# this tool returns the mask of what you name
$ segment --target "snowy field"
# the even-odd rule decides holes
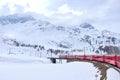
[[[100,80],[101,75],[99,74],[101,73],[97,72],[98,70],[98,69],[94,67],[92,63],[84,62],[75,62],[71,63],[55,64],[51,64],[49,60],[45,59],[38,58],[32,57],[26,57],[26,58],[22,56],[20,58],[20,54],[19,56],[14,55],[14,56],[8,55],[10,56],[5,55],[1,55],[0,58],[0,80]],[[119,80],[120,78],[120,74],[116,71],[114,69],[110,68],[107,72],[107,80]]]

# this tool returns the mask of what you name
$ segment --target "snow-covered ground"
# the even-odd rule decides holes
[[[19,55],[20,56],[12,55],[1,55],[0,58],[0,80],[100,80],[100,76],[101,78],[100,72],[98,72],[98,69],[94,67],[92,63],[84,62],[76,62],[70,63],[54,64],[50,63],[50,61],[46,59],[33,57],[27,57],[29,56],[24,57]],[[107,70],[107,80],[116,80],[120,79],[120,74],[115,70],[111,68]]]
[[[51,61],[49,59],[45,58],[43,58],[31,56],[21,54],[17,55],[11,54],[0,54],[0,63],[4,63],[8,64],[10,63],[14,63],[18,64],[16,63],[20,64],[19,63],[23,64],[30,63],[34,64],[37,63],[45,63],[43,64],[51,63]]]
[[[107,50],[106,52],[100,51],[99,52],[100,49],[98,48],[105,49],[103,48],[109,44],[115,46],[116,44],[119,48],[120,42],[120,35],[118,34],[107,31],[102,31],[96,30],[93,26],[89,24],[85,24],[76,26],[72,26],[70,27],[53,25],[53,24],[46,21],[43,21],[35,19],[31,16],[15,15],[0,17],[0,80],[100,80],[101,76],[102,76],[99,70],[91,63],[85,62],[81,62],[65,63],[65,60],[61,65],[60,63],[56,64],[52,64],[49,59],[46,58],[49,56],[57,56],[57,57],[62,54],[94,54],[98,53],[102,54],[106,54]],[[112,68],[111,68],[107,70],[107,80],[116,80],[120,79],[120,75],[117,71]]]

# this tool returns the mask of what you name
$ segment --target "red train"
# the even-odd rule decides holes
[[[111,64],[119,68],[120,68],[120,55],[60,55],[59,58],[62,59],[71,59],[84,60],[89,60],[103,62],[109,64]]]

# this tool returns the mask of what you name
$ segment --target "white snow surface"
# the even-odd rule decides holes
[[[65,63],[65,62],[61,64],[52,64],[49,59],[45,58],[47,57],[47,49],[51,49],[50,48],[54,49],[67,50],[69,51],[75,49],[77,50],[74,52],[70,52],[73,54],[84,54],[83,50],[85,46],[86,47],[90,47],[90,51],[86,51],[86,53],[91,54],[95,53],[93,52],[89,52],[92,51],[92,47],[93,48],[97,49],[99,44],[95,44],[97,39],[98,43],[103,41],[102,46],[107,45],[106,41],[108,37],[112,37],[119,38],[115,41],[120,44],[119,39],[120,39],[120,35],[115,33],[113,33],[106,31],[103,32],[105,37],[103,38],[97,38],[98,36],[102,37],[103,36],[102,32],[99,31],[95,29],[91,29],[81,28],[80,26],[68,27],[61,26],[57,26],[45,21],[37,20],[32,20],[22,23],[18,22],[14,23],[10,23],[8,22],[10,21],[4,22],[8,24],[4,25],[0,24],[0,80],[100,80],[101,75],[99,74],[101,73],[97,73],[98,69],[94,67],[92,63],[82,62]],[[16,41],[20,43],[35,45],[41,45],[45,47],[45,50],[37,51],[37,47],[35,50],[33,47],[25,47],[19,46],[19,47],[14,45],[12,40]],[[112,68],[107,71],[107,80],[119,80],[120,78],[120,74]],[[92,46],[84,39],[89,36],[90,36],[89,41],[91,41]],[[64,48],[57,45],[60,44],[60,43],[70,48]],[[114,44],[111,40],[109,44]],[[95,76],[98,75],[98,77]]]
[[[97,73],[98,71],[98,69],[94,67],[92,63],[84,62],[79,62],[65,63],[59,64],[61,63],[56,64],[52,64],[48,59],[32,57],[25,56],[25,57],[21,55],[22,56],[14,55],[1,55],[0,58],[0,80],[100,80],[101,75],[99,74],[101,73]],[[120,74],[116,71],[114,69],[110,68],[107,72],[107,80],[116,80],[120,79]],[[98,77],[95,76],[98,75]]]

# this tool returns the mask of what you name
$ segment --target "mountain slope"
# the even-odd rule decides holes
[[[84,23],[80,25],[68,27],[64,26],[59,26],[52,24],[49,22],[36,19],[31,16],[15,15],[12,15],[8,16],[4,16],[0,17],[0,44],[1,42],[0,48],[3,50],[0,50],[1,53],[5,53],[24,54],[40,56],[45,56],[51,54],[51,53],[58,54],[62,53],[67,54],[85,54],[83,53],[90,54],[104,54],[119,53],[120,35],[106,30],[102,31],[100,31],[96,29],[92,25],[88,23]],[[109,48],[113,49],[113,48],[117,51],[114,51],[110,52]],[[48,53],[49,54],[44,54],[44,53]]]

